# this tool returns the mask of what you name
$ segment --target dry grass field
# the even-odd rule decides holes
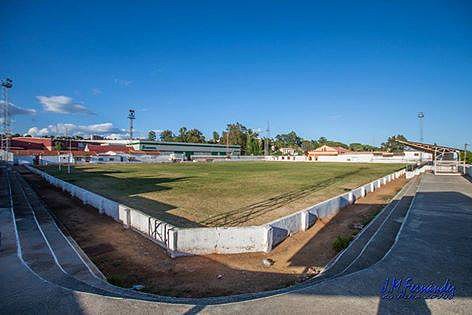
[[[398,164],[323,163],[251,162],[223,162],[217,163],[138,164],[114,164],[80,165],[74,167],[72,174],[67,174],[64,170],[59,171],[56,166],[44,167],[50,174],[154,216],[180,227],[213,226],[243,226],[267,223],[277,218],[297,211],[400,169],[404,165]]]

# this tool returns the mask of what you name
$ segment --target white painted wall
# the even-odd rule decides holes
[[[405,170],[401,170],[366,184],[351,191],[322,202],[287,216],[283,217],[262,226],[237,227],[193,228],[177,228],[165,222],[156,219],[142,212],[56,178],[42,171],[28,165],[26,167],[35,173],[40,175],[48,182],[63,189],[84,202],[98,209],[100,213],[108,215],[125,226],[131,228],[165,248],[171,256],[195,254],[206,254],[217,253],[222,254],[252,252],[268,252],[285,239],[291,235],[307,229],[313,225],[317,219],[333,216],[357,199],[387,183],[405,174]],[[470,167],[467,172],[472,173]]]
[[[194,254],[208,254],[210,253],[225,254],[251,252],[263,252],[267,251],[267,241],[268,227],[264,226],[252,226],[248,227],[225,227],[203,228],[196,228],[178,229],[177,234],[177,250],[179,253]]]
[[[405,151],[405,156],[390,156],[392,157],[384,156],[377,156],[371,153],[355,154],[349,154],[349,153],[336,156],[318,156],[318,162],[337,162],[370,163],[415,163],[420,161],[420,156],[418,151]],[[432,160],[432,155],[427,153],[423,153],[423,160]]]

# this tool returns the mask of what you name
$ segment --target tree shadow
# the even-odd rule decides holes
[[[362,170],[355,171],[332,177],[312,185],[309,185],[302,188],[281,194],[259,202],[254,203],[249,205],[212,216],[199,222],[203,225],[208,226],[239,226],[257,217],[285,206],[291,202],[307,196],[314,192],[332,185],[348,176],[356,175],[362,171]]]
[[[90,168],[73,169],[71,174],[57,171],[54,166],[54,169],[48,168],[48,173],[56,177],[78,186],[86,189],[135,209],[139,210],[157,219],[179,227],[201,227],[202,225],[197,222],[192,221],[180,216],[168,213],[170,210],[177,209],[177,206],[142,196],[139,194],[152,193],[171,190],[172,188],[164,185],[165,184],[188,180],[190,176],[183,176],[171,178],[167,177],[155,177],[151,178],[139,177],[129,177],[123,178],[112,176],[114,174],[122,174],[127,172],[117,170],[107,171],[101,171],[85,172]],[[18,167],[24,176],[30,177],[30,172],[22,167]]]

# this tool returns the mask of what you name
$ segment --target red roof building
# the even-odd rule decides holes
[[[350,151],[349,150],[342,147],[332,147],[325,145],[322,146],[314,150],[308,151],[308,156],[336,156],[342,154],[349,153]]]

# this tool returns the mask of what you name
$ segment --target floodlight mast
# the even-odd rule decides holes
[[[133,121],[136,119],[135,114],[135,110],[131,109],[129,109],[129,113],[128,117],[129,121],[129,140],[133,140]]]
[[[424,114],[423,112],[419,112],[417,116],[419,120],[420,130],[420,141],[422,144],[424,140],[423,137],[423,122]],[[422,152],[420,152],[420,164],[422,161]]]
[[[10,115],[10,111],[8,97],[8,89],[13,88],[12,80],[6,77],[1,83],[3,91],[4,100],[3,107],[3,132],[1,144],[1,148],[3,149],[4,155],[4,161],[8,160],[9,153],[10,149],[10,136],[11,132],[10,127],[11,122]]]

